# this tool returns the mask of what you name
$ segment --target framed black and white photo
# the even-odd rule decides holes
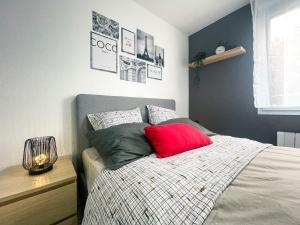
[[[124,28],[121,28],[121,51],[132,55],[135,55],[135,33],[128,30]]]
[[[92,27],[93,31],[97,32],[104,35],[109,36],[116,39],[119,39],[119,23],[98,13],[94,11],[92,11]]]
[[[162,68],[160,66],[150,65],[152,64],[147,64],[147,77],[153,79],[162,80]]]
[[[127,57],[123,56],[120,56],[120,79],[122,80],[135,82],[142,83],[146,83],[146,63],[143,61]]]
[[[99,34],[91,31],[90,34],[90,57],[91,69],[93,69],[105,71],[110,72],[117,73],[117,57],[118,47],[117,42],[116,40]]]
[[[137,58],[149,61],[150,62],[154,62],[154,37],[151,35],[141,30],[137,29]]]
[[[155,65],[159,66],[164,67],[164,49],[160,47],[155,45],[155,56],[154,61],[155,59]]]

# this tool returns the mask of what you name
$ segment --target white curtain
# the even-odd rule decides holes
[[[254,68],[253,75],[254,103],[256,108],[271,108],[277,107],[284,108],[300,106],[300,0],[250,0],[253,18],[253,32]]]

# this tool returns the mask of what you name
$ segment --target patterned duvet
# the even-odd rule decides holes
[[[161,224],[165,225],[170,224],[174,225],[179,224],[202,224],[210,213],[217,199],[226,188],[249,162],[261,151],[270,146],[251,140],[218,135],[211,138],[215,142],[211,145],[166,158],[162,159],[156,158],[154,154],[131,163],[115,171],[106,170],[96,178],[87,200],[83,224],[97,224],[101,225],[112,224],[121,225]]]

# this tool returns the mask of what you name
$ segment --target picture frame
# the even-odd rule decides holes
[[[160,47],[156,45],[154,46],[155,50],[154,62],[156,66],[164,67],[165,61],[165,59],[164,48]]]
[[[137,37],[137,58],[153,63],[154,61],[154,36],[139,29],[138,28],[136,33]]]
[[[96,32],[113,38],[118,39],[119,39],[119,23],[114,20],[109,18],[94,11],[92,11],[92,30]]]
[[[147,64],[147,78],[159,80],[162,80],[162,68],[160,66],[150,65],[152,64]]]
[[[146,83],[146,62],[139,60],[135,58],[131,58],[126,56],[120,55],[120,80],[129,81],[139,83]]]
[[[98,70],[115,73],[118,73],[118,44],[117,40],[107,37],[95,32],[91,31],[90,34],[90,68],[93,69]]]
[[[125,53],[130,54],[135,56],[136,42],[135,37],[136,37],[135,33],[122,27],[121,30],[121,51]]]

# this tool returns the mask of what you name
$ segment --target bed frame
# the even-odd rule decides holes
[[[92,128],[88,120],[86,115],[92,113],[112,111],[119,110],[125,110],[132,109],[138,106],[141,110],[142,116],[144,122],[148,122],[148,117],[146,111],[146,105],[154,105],[170,109],[175,110],[175,100],[169,99],[138,98],[132,97],[109,96],[101,95],[97,95],[81,94],[76,97],[76,113],[77,135],[77,149],[74,157],[76,170],[78,175],[79,191],[85,196],[87,195],[86,182],[83,166],[82,157],[82,153],[84,149],[90,147],[87,139],[86,135]]]

